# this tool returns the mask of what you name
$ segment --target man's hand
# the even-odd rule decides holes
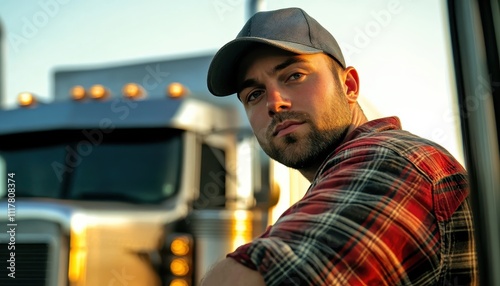
[[[202,286],[232,286],[236,285],[241,286],[265,286],[264,280],[260,273],[242,265],[231,258],[225,258],[225,259],[216,264],[211,271],[208,272],[204,278],[201,283]]]

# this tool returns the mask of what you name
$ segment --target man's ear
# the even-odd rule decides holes
[[[357,102],[358,97],[359,93],[359,77],[357,71],[354,67],[348,66],[344,71],[344,84],[346,88],[346,96],[349,103],[353,103]]]

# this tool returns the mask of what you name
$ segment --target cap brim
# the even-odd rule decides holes
[[[207,83],[208,88],[211,93],[217,96],[227,96],[237,92],[237,70],[242,57],[253,45],[260,43],[276,47],[293,53],[302,54],[312,54],[324,52],[322,51],[305,45],[284,41],[272,40],[256,37],[246,37],[242,38],[238,38],[226,44],[217,52],[212,61],[208,70]]]

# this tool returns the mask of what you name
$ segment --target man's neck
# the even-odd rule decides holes
[[[348,134],[349,134],[357,128],[367,122],[368,122],[368,120],[366,116],[360,106],[356,103],[356,104],[352,106],[351,111],[352,109],[352,119],[351,124],[348,129],[346,135],[345,139],[346,138]]]

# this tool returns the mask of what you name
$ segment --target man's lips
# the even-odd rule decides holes
[[[292,132],[298,127],[303,124],[303,122],[297,121],[293,121],[287,120],[275,126],[273,133],[273,136],[282,136],[288,134]]]

